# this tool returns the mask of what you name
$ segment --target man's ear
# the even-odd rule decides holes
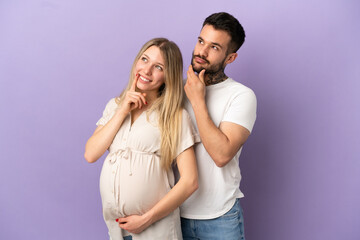
[[[226,58],[226,59],[225,63],[228,64],[232,63],[237,57],[239,55],[236,53],[230,53]]]

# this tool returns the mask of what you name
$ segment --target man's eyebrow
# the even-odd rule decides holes
[[[215,42],[211,42],[211,44],[219,47],[219,48],[223,48],[221,44],[220,46],[220,44]],[[199,36],[198,39],[202,41],[204,41],[204,39],[203,38]]]
[[[223,48],[222,47],[219,43],[213,42],[212,43],[212,44],[218,46],[219,48]]]
[[[163,64],[159,62],[155,63],[164,67],[164,64]],[[150,59],[150,57],[144,53],[143,54],[146,58]]]

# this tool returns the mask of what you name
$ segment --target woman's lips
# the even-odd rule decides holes
[[[152,82],[152,80],[146,78],[140,75],[139,79],[146,83]]]

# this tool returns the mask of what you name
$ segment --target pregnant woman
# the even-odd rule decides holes
[[[156,38],[147,42],[142,48],[136,57],[131,70],[128,86],[119,97],[111,99],[106,106],[102,117],[97,123],[97,128],[87,142],[85,149],[85,159],[89,162],[96,162],[108,149],[109,153],[103,164],[100,179],[100,190],[102,201],[104,219],[108,228],[111,240],[137,239],[182,239],[180,225],[179,207],[197,188],[197,168],[193,145],[200,140],[192,125],[188,114],[182,107],[183,88],[182,77],[182,58],[180,50],[175,43],[163,38]],[[175,185],[173,166],[177,167],[180,177]]]

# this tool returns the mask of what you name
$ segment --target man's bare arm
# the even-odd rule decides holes
[[[222,122],[219,127],[216,127],[209,115],[205,100],[205,96],[204,71],[200,72],[199,77],[195,73],[190,65],[187,75],[187,81],[184,88],[187,96],[193,108],[199,132],[203,145],[218,167],[223,167],[234,157],[237,152],[246,141],[250,134],[249,130],[242,126],[231,122]]]

